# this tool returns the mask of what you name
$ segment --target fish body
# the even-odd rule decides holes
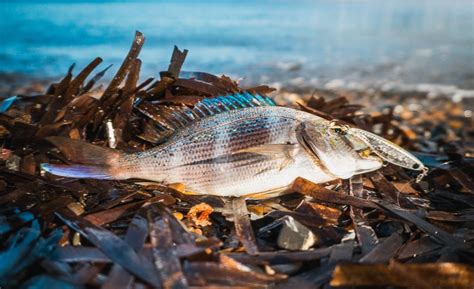
[[[288,187],[296,177],[301,176],[318,183],[326,182],[337,178],[325,171],[298,142],[295,129],[303,122],[310,121],[326,122],[324,120],[304,112],[282,107],[254,107],[234,111],[230,111],[210,117],[204,121],[200,121],[179,132],[163,145],[148,151],[126,156],[119,161],[119,166],[124,169],[120,178],[141,178],[172,183],[182,181],[190,191],[215,195],[234,196],[273,191]]]
[[[357,139],[357,136],[352,136],[352,141],[332,129],[331,122],[312,114],[286,107],[265,105],[243,107],[236,109],[229,109],[215,113],[197,119],[183,128],[176,131],[167,142],[150,150],[132,154],[125,154],[112,150],[74,141],[57,138],[49,139],[55,144],[72,160],[77,159],[86,165],[67,166],[46,164],[43,168],[50,173],[70,177],[86,177],[104,179],[122,179],[137,178],[166,183],[184,183],[187,190],[195,193],[223,196],[242,196],[271,193],[283,191],[290,186],[297,177],[302,177],[316,183],[323,183],[339,178],[349,178],[353,175],[378,169],[382,166],[382,157],[361,157],[354,145],[356,138],[359,146],[368,147],[366,138]],[[231,102],[222,107],[229,108]]]

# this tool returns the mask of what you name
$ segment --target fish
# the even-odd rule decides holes
[[[131,179],[144,179],[166,184],[184,183],[187,193],[213,195],[227,197],[272,196],[287,192],[296,178],[302,177],[315,183],[324,183],[338,179],[345,179],[381,168],[386,161],[413,170],[420,170],[425,167],[418,159],[404,149],[377,135],[360,129],[341,125],[301,110],[277,105],[268,97],[246,93],[239,93],[202,100],[192,108],[186,107],[168,109],[158,123],[168,138],[165,142],[149,150],[129,154],[81,141],[57,136],[46,139],[56,146],[73,164],[58,164],[44,163],[40,166],[45,172],[64,177],[118,180]]]

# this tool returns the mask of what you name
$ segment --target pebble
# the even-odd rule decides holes
[[[291,250],[307,250],[315,244],[317,240],[316,236],[313,232],[290,216],[288,216],[283,222],[283,226],[279,233],[277,242],[278,246],[284,249]]]

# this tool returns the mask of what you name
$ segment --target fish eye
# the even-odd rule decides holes
[[[418,164],[413,164],[412,167],[414,169],[419,169],[420,167],[420,165]]]
[[[331,129],[333,129],[335,133],[336,133],[340,135],[346,135],[348,130],[350,127],[346,125],[342,125],[338,124],[338,122],[334,120],[335,121],[331,121],[329,125]]]
[[[347,130],[345,128],[341,127],[337,127],[333,129],[335,130],[334,131],[338,134],[341,135],[345,135],[347,134]]]

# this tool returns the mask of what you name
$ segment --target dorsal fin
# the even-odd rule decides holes
[[[245,93],[240,93],[204,99],[198,103],[194,106],[193,111],[199,114],[203,117],[209,116],[223,112],[242,108],[260,106],[274,106],[276,105],[273,100],[265,96],[261,96],[257,94],[253,95],[247,92],[243,92]]]
[[[169,136],[171,131],[184,128],[192,123],[204,118],[228,111],[251,107],[264,106],[276,106],[275,102],[267,96],[263,96],[256,94],[254,95],[247,92],[202,99],[192,108],[185,106],[174,106],[154,105],[150,102],[142,101],[135,106],[138,110],[156,122],[158,133]]]

